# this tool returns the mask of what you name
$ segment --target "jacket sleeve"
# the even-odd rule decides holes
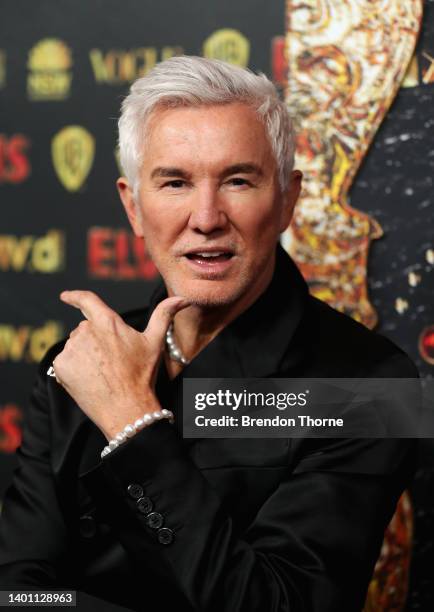
[[[4,500],[0,523],[0,589],[75,589],[75,585],[68,584],[68,576],[60,576],[57,570],[61,565],[62,560],[71,551],[70,540],[59,503],[52,473],[50,457],[51,439],[49,405],[46,390],[46,373],[48,366],[52,361],[53,356],[51,352],[41,364],[40,371],[33,389],[25,422],[22,443],[17,450],[18,465],[12,483],[7,492]],[[77,609],[95,612],[122,612],[128,609],[80,591],[76,592]]]
[[[308,440],[296,466],[288,466],[287,474],[259,510],[253,522],[243,531],[238,530],[216,491],[186,453],[175,428],[164,420],[144,429],[104,458],[100,465],[83,476],[85,484],[101,506],[107,508],[107,500],[110,495],[110,521],[123,545],[136,562],[147,564],[152,549],[152,568],[183,593],[194,610],[229,612],[328,612],[361,610],[385,529],[412,470],[413,442],[398,440],[325,440],[309,449]],[[168,528],[173,534],[173,539],[167,535]],[[143,515],[143,503],[148,513]]]
[[[0,587],[41,586],[55,586],[57,582],[56,566],[67,550],[67,533],[55,489],[50,462],[50,445],[51,437],[46,388],[46,360],[41,365],[25,418],[22,442],[16,453],[18,463],[12,483],[5,495],[0,523]]]

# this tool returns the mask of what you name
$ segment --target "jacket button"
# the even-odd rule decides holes
[[[160,513],[156,512],[152,512],[146,516],[146,523],[150,528],[154,529],[158,529],[163,526],[164,521],[163,517]]]
[[[171,544],[174,538],[174,534],[172,530],[168,528],[162,528],[158,530],[158,532],[157,537],[160,544],[165,545]]]
[[[127,490],[130,496],[134,499],[138,499],[142,497],[144,493],[143,488],[138,484],[133,483],[128,486]]]
[[[153,508],[152,500],[148,497],[142,497],[137,500],[137,507],[140,512],[144,514],[147,514],[151,512]]]
[[[96,524],[95,520],[92,516],[86,515],[81,517],[80,518],[80,523],[79,528],[81,536],[85,538],[92,538],[96,533]]]

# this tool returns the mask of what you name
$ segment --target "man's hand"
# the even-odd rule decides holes
[[[173,297],[163,300],[155,309],[144,332],[140,333],[129,326],[95,294],[89,291],[64,291],[60,297],[64,302],[81,310],[86,319],[72,331],[63,351],[53,361],[56,377],[85,413],[101,430],[108,439],[112,438],[128,424],[132,423],[146,412],[151,412],[162,409],[154,392],[155,381],[159,363],[164,350],[166,330],[176,313],[190,304],[185,298]]]

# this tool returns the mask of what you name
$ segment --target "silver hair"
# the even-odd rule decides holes
[[[264,123],[278,167],[278,179],[282,191],[286,190],[289,184],[294,162],[294,133],[293,124],[287,106],[280,98],[274,84],[263,74],[256,74],[251,71],[221,61],[192,56],[177,56],[159,63],[145,76],[133,82],[127,97],[123,100],[119,122],[119,140],[120,160],[123,170],[136,198],[139,185],[139,172],[145,141],[146,125],[153,111],[160,107],[195,106],[226,104],[236,102],[246,103],[254,108]]]

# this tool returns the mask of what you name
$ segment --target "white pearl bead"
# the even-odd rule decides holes
[[[142,418],[138,418],[134,423],[134,427],[138,430],[142,429],[144,425],[144,422]]]
[[[116,440],[120,443],[124,442],[126,438],[126,436],[125,432],[119,432],[115,437]]]
[[[125,425],[124,431],[127,437],[129,438],[133,436],[136,432],[135,428],[131,425],[127,425],[126,427]]]
[[[153,420],[151,415],[148,413],[144,415],[143,419],[146,424],[149,424]]]
[[[163,416],[162,412],[158,411],[155,411],[153,414],[154,418],[158,420],[159,419],[163,418]]]
[[[110,450],[113,450],[119,446],[119,442],[115,439],[110,440],[108,447],[109,445]]]

